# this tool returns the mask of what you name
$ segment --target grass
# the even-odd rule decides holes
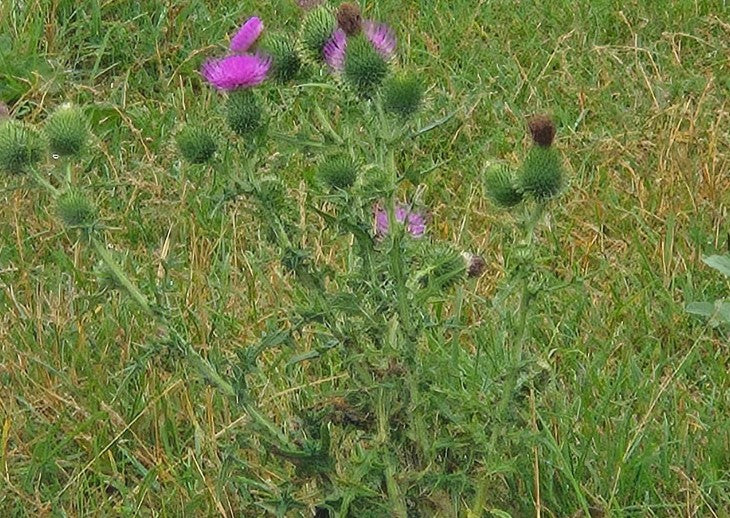
[[[685,302],[725,297],[728,286],[700,258],[730,248],[727,209],[730,165],[728,119],[730,11],[725,1],[619,2],[613,0],[536,2],[455,0],[366,2],[367,15],[394,24],[404,61],[430,85],[424,123],[458,110],[455,117],[423,137],[398,158],[401,169],[423,174],[423,200],[433,211],[432,234],[484,255],[488,274],[460,289],[441,309],[441,325],[421,343],[422,399],[419,407],[399,410],[386,357],[382,360],[383,378],[365,386],[354,382],[338,350],[318,361],[289,363],[317,343],[312,335],[276,343],[276,332],[293,307],[297,291],[262,240],[245,203],[211,216],[211,171],[179,164],[173,136],[184,120],[223,109],[220,97],[202,84],[196,69],[249,13],[259,13],[270,27],[293,30],[298,16],[293,2],[239,2],[11,0],[0,5],[0,98],[12,105],[14,116],[37,123],[66,99],[87,106],[98,148],[75,178],[99,205],[111,244],[129,252],[124,266],[142,286],[180,307],[185,333],[211,363],[234,378],[237,353],[265,335],[273,342],[246,379],[259,408],[295,441],[312,438],[321,418],[330,420],[340,494],[268,452],[240,408],[204,383],[129,299],[100,292],[94,276],[95,258],[54,220],[49,196],[13,178],[3,180],[0,214],[0,516],[213,516],[310,515],[326,498],[348,500],[351,515],[390,516],[406,510],[409,516],[608,516],[727,516],[730,511],[730,351],[727,332],[685,313]],[[537,231],[537,250],[543,281],[531,310],[525,352],[528,361],[506,413],[497,412],[514,352],[502,324],[513,319],[511,300],[500,300],[518,215],[495,210],[484,195],[480,179],[488,161],[518,162],[526,152],[525,116],[542,110],[553,113],[559,127],[558,144],[568,167],[570,187]],[[271,147],[265,171],[285,176],[298,203],[308,199],[302,179],[312,168],[313,154]],[[294,129],[316,92],[267,90],[280,130]],[[424,452],[403,449],[409,442],[373,420],[374,409],[426,424]],[[227,145],[215,181],[237,160],[238,147]],[[317,220],[296,206],[308,226]]]

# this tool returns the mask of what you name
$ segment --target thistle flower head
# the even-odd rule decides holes
[[[348,156],[338,156],[324,161],[320,166],[317,172],[317,176],[320,181],[331,190],[345,190],[349,188],[356,182],[358,175],[358,164]]]
[[[423,94],[423,87],[421,82],[414,76],[406,76],[404,77],[395,77],[391,78],[385,83],[383,93],[383,102],[385,110],[403,118],[406,118],[417,112],[421,105]]]
[[[237,55],[205,61],[201,69],[201,75],[218,90],[228,91],[249,88],[261,83],[265,80],[271,64],[271,58],[263,55]]]
[[[323,56],[326,63],[332,68],[337,71],[342,71],[345,66],[345,61],[347,42],[347,38],[345,32],[341,29],[337,29],[332,36],[326,43],[323,50]]]
[[[386,61],[373,47],[370,42],[361,36],[348,39],[344,68],[344,77],[359,95],[366,97],[372,96],[385,79],[389,72],[389,67]]]
[[[187,125],[176,135],[176,141],[178,149],[185,160],[194,164],[201,164],[210,160],[216,152],[217,146],[211,131],[207,127],[195,125]]]
[[[514,206],[522,201],[522,194],[516,185],[513,171],[507,166],[503,164],[499,164],[488,167],[484,178],[487,195],[496,206],[503,208],[509,208]]]
[[[467,277],[471,278],[475,278],[479,277],[483,274],[486,267],[486,263],[482,256],[473,254],[469,252],[462,252],[462,257],[466,266]]]
[[[226,116],[229,127],[240,136],[245,136],[250,134],[259,129],[263,123],[264,112],[255,93],[249,90],[231,91],[227,101],[227,112]]]
[[[426,216],[423,212],[413,209],[409,205],[403,204],[397,204],[395,208],[395,218],[397,223],[405,225],[407,233],[416,238],[420,238],[424,236],[426,229]],[[388,212],[380,203],[375,205],[374,209],[375,223],[375,234],[377,238],[382,239],[387,236],[390,230],[390,224]]]
[[[544,201],[558,195],[564,186],[564,176],[561,161],[559,156],[553,147],[534,146],[530,149],[521,169],[519,180],[519,186],[523,192],[532,195],[535,199]]]
[[[265,36],[262,46],[262,52],[271,58],[271,76],[281,82],[286,82],[295,78],[301,67],[301,60],[297,52],[294,41],[289,36],[282,34],[274,34]]]
[[[43,156],[45,149],[43,141],[36,130],[16,120],[9,119],[0,121],[0,170],[13,174],[20,174],[26,172],[28,168],[40,161]]]
[[[77,191],[72,190],[64,193],[57,199],[57,212],[59,217],[66,226],[70,228],[82,228],[89,229],[95,225],[97,217],[97,212],[94,206],[84,195]]]
[[[397,42],[395,35],[392,30],[388,25],[367,20],[363,24],[363,31],[366,37],[370,42],[378,53],[386,60],[391,59],[395,53]]]
[[[89,132],[87,121],[82,111],[79,107],[66,103],[59,107],[47,120],[44,127],[44,132],[47,138],[51,151],[61,156],[75,156],[81,153],[88,139]]]
[[[546,147],[551,146],[556,133],[556,128],[552,119],[545,115],[536,115],[529,120],[528,125],[534,143],[539,146]]]
[[[337,23],[334,17],[330,11],[326,6],[320,5],[306,14],[303,20],[301,29],[300,40],[302,47],[308,58],[321,63],[323,57],[323,49],[337,27]]]
[[[344,31],[347,36],[353,36],[360,33],[362,26],[362,18],[360,8],[356,3],[346,2],[341,4],[337,10],[336,15],[337,24],[340,29]]]
[[[253,45],[262,33],[264,29],[264,25],[261,19],[255,16],[250,18],[243,24],[232,38],[230,44],[230,50],[237,53],[243,53],[248,51]]]

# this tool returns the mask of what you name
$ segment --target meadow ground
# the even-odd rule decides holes
[[[423,122],[457,111],[453,118],[421,138],[400,158],[404,167],[429,173],[421,178],[424,202],[432,209],[431,234],[483,254],[487,274],[458,290],[457,304],[446,303],[440,312],[450,329],[420,345],[428,387],[414,413],[429,425],[427,453],[404,451],[402,443],[375,444],[367,429],[352,432],[352,401],[384,401],[376,378],[370,391],[353,387],[337,353],[315,362],[288,362],[309,349],[307,339],[265,351],[247,382],[261,412],[293,435],[326,407],[342,413],[331,430],[341,492],[354,516],[469,516],[730,516],[730,351],[727,332],[685,312],[686,302],[726,297],[728,282],[701,262],[704,255],[729,251],[730,231],[727,219],[730,164],[730,6],[723,0],[638,1],[386,0],[362,3],[368,16],[390,22],[398,32],[400,57],[429,85]],[[54,219],[48,195],[8,176],[0,184],[0,516],[308,516],[331,495],[328,485],[294,472],[291,463],[266,451],[241,410],[165,350],[154,325],[125,298],[100,292],[93,273],[96,260]],[[221,112],[221,96],[203,84],[197,70],[247,15],[258,13],[271,28],[295,28],[299,17],[293,1],[6,0],[0,4],[0,96],[17,118],[36,123],[67,99],[86,107],[95,136],[94,152],[76,176],[94,195],[114,248],[130,251],[125,263],[131,273],[183,309],[186,336],[223,373],[238,351],[287,318],[293,286],[260,238],[246,204],[235,204],[211,219],[206,187],[211,171],[180,165],[173,134],[187,116]],[[571,185],[538,229],[537,250],[546,280],[533,303],[526,344],[532,362],[507,412],[495,412],[504,390],[510,343],[498,329],[510,311],[492,301],[504,280],[505,254],[513,240],[516,214],[496,210],[485,198],[481,177],[489,160],[519,161],[526,149],[525,117],[544,110],[554,115]],[[296,205],[308,197],[301,173],[311,167],[311,155],[271,145],[266,170],[286,178]],[[306,104],[307,92],[272,88],[267,95],[276,109],[278,129],[293,131]],[[240,161],[233,145],[220,159],[218,176]],[[302,225],[316,225],[315,218],[302,212]]]

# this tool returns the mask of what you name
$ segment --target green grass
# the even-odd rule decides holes
[[[433,211],[432,234],[483,254],[489,266],[482,279],[457,290],[462,302],[443,304],[440,325],[421,343],[422,401],[416,409],[399,409],[388,357],[380,358],[383,376],[365,387],[353,381],[338,350],[317,361],[287,364],[317,342],[311,333],[266,350],[246,380],[262,411],[296,441],[316,437],[319,419],[330,419],[334,456],[352,515],[395,516],[387,485],[396,486],[411,516],[584,516],[589,507],[608,516],[727,516],[730,511],[730,356],[726,332],[684,312],[686,302],[727,296],[728,284],[700,261],[703,255],[728,251],[730,36],[730,7],[723,0],[660,2],[624,1],[385,1],[365,3],[367,16],[391,22],[399,34],[400,56],[429,86],[424,124],[459,109],[456,117],[424,136],[398,158],[402,170],[426,171],[424,201]],[[291,464],[267,451],[242,410],[204,382],[129,299],[100,292],[94,276],[95,257],[56,221],[49,195],[9,177],[0,184],[0,516],[259,516],[289,507],[288,516],[308,515],[331,494],[326,484],[295,472]],[[179,164],[173,137],[182,123],[208,113],[223,115],[223,99],[202,83],[197,70],[204,57],[220,53],[228,35],[248,14],[259,13],[271,28],[294,30],[298,17],[294,2],[12,0],[0,4],[0,96],[21,119],[38,123],[66,99],[85,106],[97,141],[75,179],[99,206],[113,248],[130,251],[124,266],[143,288],[179,308],[183,331],[212,364],[236,379],[237,353],[286,321],[296,296],[291,276],[281,270],[243,202],[211,215],[213,171]],[[515,216],[492,208],[480,182],[489,161],[519,162],[526,152],[525,117],[540,111],[552,112],[559,126],[557,144],[565,159],[571,184],[538,231],[537,249],[544,283],[531,309],[525,355],[529,359],[507,413],[497,412],[514,355],[502,323],[513,320],[511,299],[496,303],[515,238]],[[298,203],[309,197],[301,179],[312,172],[317,154],[271,146],[265,170],[285,177]],[[299,122],[317,91],[266,89],[278,131],[308,133]],[[405,421],[425,422],[425,452],[408,451],[394,428],[392,444],[382,443],[372,411],[378,407]],[[228,143],[214,174],[218,183],[239,160],[236,144]],[[325,106],[336,126],[348,122],[335,107]],[[302,214],[307,225],[317,225],[314,215]]]

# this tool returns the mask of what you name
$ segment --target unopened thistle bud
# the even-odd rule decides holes
[[[387,111],[403,118],[407,118],[417,112],[421,105],[423,94],[423,87],[421,82],[414,76],[407,76],[405,77],[394,77],[388,80],[384,85],[383,98],[384,107]]]
[[[64,193],[57,199],[57,212],[59,217],[66,226],[70,228],[82,228],[89,229],[95,225],[97,218],[97,212],[95,207],[84,195],[77,191],[72,190]]]
[[[356,182],[358,175],[358,166],[349,156],[341,156],[329,159],[323,162],[320,166],[317,172],[317,176],[320,181],[331,190],[346,190],[352,186]]]
[[[88,124],[83,112],[79,107],[67,103],[57,108],[46,121],[44,128],[44,132],[47,137],[51,151],[56,154],[62,156],[76,156],[80,154],[87,142],[89,134]]]
[[[517,189],[513,171],[507,166],[503,164],[497,164],[488,168],[485,175],[485,186],[487,194],[494,204],[502,208],[509,208],[514,206],[522,201],[522,193]]]
[[[380,86],[388,74],[389,70],[388,64],[384,57],[374,49],[372,44],[362,36],[358,36],[349,39],[346,53],[344,69],[344,76],[346,80],[358,94],[364,97],[371,97]]]
[[[216,143],[209,129],[203,126],[191,125],[187,125],[177,134],[176,141],[178,149],[185,160],[194,164],[201,164],[207,162],[212,159],[217,149]]]
[[[564,176],[560,157],[553,147],[534,146],[530,150],[523,164],[520,175],[519,182],[520,187],[523,192],[532,195],[535,199],[543,201],[558,195],[564,185]]]
[[[464,259],[459,251],[450,244],[441,243],[432,245],[428,248],[427,268],[430,273],[426,276],[429,284],[438,286],[443,289],[447,289],[465,278],[467,270],[467,266]]]
[[[309,59],[318,62],[323,62],[323,50],[325,45],[328,41],[336,28],[336,21],[330,10],[325,6],[321,5],[307,13],[303,20],[300,37],[300,41],[304,51]]]
[[[263,112],[256,94],[249,90],[238,90],[230,93],[227,103],[227,121],[230,128],[240,136],[246,136],[252,133],[261,127],[263,123]]]
[[[554,123],[548,116],[542,115],[538,115],[531,118],[528,123],[530,133],[535,144],[544,147],[549,147],[553,142],[556,132],[556,128]]]
[[[271,57],[272,61],[270,72],[270,76],[281,82],[286,82],[295,78],[299,72],[301,65],[301,60],[297,52],[294,41],[288,36],[283,34],[272,34],[265,37],[262,46],[262,51]]]
[[[36,130],[16,120],[9,119],[0,121],[0,170],[12,174],[20,174],[26,172],[28,168],[40,161],[45,151],[43,140]]]
[[[337,25],[344,31],[347,36],[354,36],[360,33],[362,26],[362,18],[360,9],[356,4],[349,2],[345,2],[340,5],[336,13]]]

